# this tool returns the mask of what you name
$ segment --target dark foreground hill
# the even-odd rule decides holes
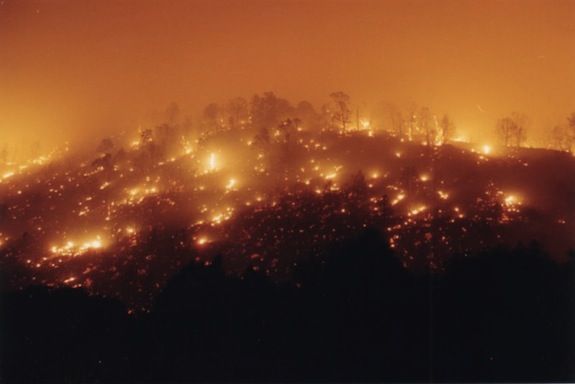
[[[492,249],[476,256],[452,258],[444,273],[416,274],[404,268],[388,248],[387,242],[374,231],[366,231],[358,237],[331,251],[326,259],[304,262],[297,270],[294,284],[273,282],[252,269],[240,276],[225,274],[218,258],[210,265],[190,264],[172,278],[158,297],[150,313],[132,315],[117,301],[89,295],[81,289],[53,289],[37,287],[3,295],[1,318],[1,373],[3,382],[41,382],[306,381],[575,381],[573,310],[575,306],[573,259],[561,264],[551,261],[537,245]]]

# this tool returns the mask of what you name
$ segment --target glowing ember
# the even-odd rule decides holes
[[[13,171],[7,171],[9,172],[5,172],[2,176],[3,179],[6,179],[10,178],[15,175],[15,172]]]
[[[212,152],[211,154],[210,152],[207,162],[207,171],[210,172],[216,171],[217,167],[217,161],[216,154]]]
[[[426,210],[427,208],[426,206],[422,205],[420,206],[419,206],[410,210],[409,213],[411,215],[416,215]]]
[[[405,197],[406,195],[403,193],[401,193],[397,195],[395,199],[392,200],[391,205],[395,205],[402,201]]]
[[[227,183],[225,187],[228,190],[230,190],[234,188],[237,184],[237,180],[234,178],[230,178]]]
[[[326,180],[332,180],[336,178],[337,174],[338,173],[333,172],[332,173],[326,174],[325,177]]]
[[[483,154],[487,155],[491,154],[492,150],[492,148],[491,146],[486,144],[482,146],[482,150]]]
[[[103,242],[100,236],[96,236],[95,238],[90,240],[79,243],[69,240],[64,245],[60,246],[53,246],[49,249],[54,256],[78,256],[86,253],[90,251],[98,250],[103,248]]]
[[[509,207],[517,205],[520,205],[521,203],[516,195],[507,195],[504,199],[505,205],[509,206]]]

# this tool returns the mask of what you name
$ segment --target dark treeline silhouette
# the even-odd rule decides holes
[[[388,248],[385,238],[374,230],[365,230],[358,237],[332,249],[326,259],[311,259],[300,264],[290,282],[276,283],[250,268],[240,276],[226,274],[218,257],[209,265],[193,263],[181,270],[166,286],[149,313],[129,315],[121,303],[111,299],[87,295],[83,290],[35,287],[2,295],[1,368],[2,382],[185,381],[510,381],[555,381],[575,379],[573,324],[573,260],[563,264],[552,262],[537,245],[493,249],[472,257],[453,258],[444,273],[414,273],[404,269]]]

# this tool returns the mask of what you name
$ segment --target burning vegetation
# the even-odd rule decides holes
[[[319,258],[333,245],[344,242],[366,228],[374,228],[386,237],[388,245],[407,270],[441,272],[450,258],[463,258],[493,246],[538,240],[560,262],[573,247],[574,200],[575,159],[567,152],[523,147],[525,119],[520,116],[501,119],[494,130],[501,135],[501,143],[470,143],[457,138],[457,128],[448,116],[438,117],[426,108],[405,114],[393,109],[385,123],[354,112],[348,95],[336,91],[319,113],[306,101],[295,106],[271,93],[254,96],[250,102],[238,97],[223,105],[211,104],[206,107],[201,120],[195,127],[174,104],[167,109],[163,123],[103,139],[91,154],[65,148],[20,164],[4,161],[0,189],[0,261],[6,273],[3,284],[12,290],[34,285],[83,287],[96,294],[121,298],[134,310],[146,310],[170,276],[189,262],[211,263],[215,255],[222,255],[227,273],[238,274],[250,268],[274,279],[300,284],[293,275],[300,263]]]
[[[559,0],[408,0],[174,0],[168,1],[0,0],[0,383],[237,382],[575,382],[575,70],[575,1]]]

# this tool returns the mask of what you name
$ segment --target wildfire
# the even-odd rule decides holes
[[[426,206],[422,205],[417,207],[416,207],[412,209],[408,212],[408,215],[416,215],[426,210],[427,208]]]
[[[469,143],[469,139],[467,137],[463,135],[459,135],[451,139],[451,141],[456,142],[465,143]]]
[[[404,193],[401,193],[397,195],[396,198],[391,201],[391,204],[392,206],[397,204],[403,200],[406,196]]]
[[[327,180],[332,180],[336,178],[337,174],[336,172],[333,172],[326,174],[324,178]]]
[[[449,198],[449,194],[448,193],[441,190],[438,190],[437,192],[440,198],[441,199],[443,200],[447,200]]]
[[[102,249],[104,245],[101,236],[98,235],[91,239],[80,243],[70,240],[66,241],[64,245],[58,246],[53,246],[49,249],[54,256],[66,256],[73,257],[78,256],[84,254],[88,252]]]
[[[38,260],[36,248],[25,254],[29,268],[62,268],[46,282],[87,286],[86,279],[97,275],[77,269],[75,265],[85,263],[95,270],[100,257],[111,255],[129,258],[130,262],[141,264],[140,270],[152,270],[150,263],[156,263],[155,248],[138,250],[158,240],[179,252],[191,247],[206,253],[216,244],[227,252],[231,244],[243,254],[260,253],[274,254],[283,241],[302,238],[294,247],[322,246],[322,241],[340,240],[360,227],[389,222],[390,244],[401,255],[408,255],[411,246],[428,242],[429,226],[435,225],[438,240],[450,245],[459,240],[460,232],[473,231],[479,221],[507,225],[524,219],[530,212],[519,213],[525,204],[518,195],[530,196],[529,189],[517,184],[518,191],[502,191],[493,183],[490,194],[482,190],[487,180],[468,180],[467,175],[451,176],[448,163],[430,161],[418,138],[404,144],[381,133],[382,146],[373,141],[358,155],[344,146],[359,139],[362,144],[374,132],[370,121],[364,120],[349,126],[361,132],[340,136],[314,137],[310,129],[298,134],[292,132],[288,147],[283,140],[264,142],[247,137],[240,140],[218,141],[214,134],[213,140],[186,142],[175,157],[166,156],[144,162],[140,153],[132,151],[105,166],[87,159],[76,170],[64,163],[26,180],[20,166],[11,163],[0,171],[1,188],[8,193],[6,214],[8,225],[29,223],[29,231],[44,249]],[[486,158],[495,151],[490,146],[479,142],[453,150],[455,162],[462,153],[497,164],[501,160],[524,167],[527,163],[523,158]],[[96,234],[66,234],[72,215],[74,220],[80,216],[82,225],[99,225]],[[0,233],[0,254],[9,254],[19,245],[18,238],[9,239]],[[39,188],[47,194],[46,202],[33,209],[36,180]],[[290,229],[290,218],[307,219],[313,224],[302,228]],[[285,162],[278,156],[287,147],[294,161]],[[350,177],[356,172],[365,175],[360,184]],[[565,224],[570,217],[554,217],[554,222]],[[307,228],[317,232],[308,237]],[[319,216],[316,207],[323,207]],[[240,232],[235,223],[242,223]],[[162,235],[174,231],[168,238]],[[390,157],[394,164],[386,164]]]
[[[225,187],[227,191],[234,189],[234,188],[237,184],[237,180],[234,178],[230,178],[227,183]]]
[[[146,197],[158,193],[158,188],[155,186],[150,186],[148,187],[133,187],[127,191],[128,196],[127,203],[139,203],[143,201]]]
[[[510,194],[505,196],[504,201],[505,206],[509,208],[514,208],[520,205],[521,205],[521,201],[516,195]]]
[[[0,248],[1,248],[7,243],[9,239],[8,237],[4,237],[3,239],[2,235],[3,236],[1,232],[0,235]]]
[[[232,216],[234,209],[230,207],[228,207],[223,211],[225,212],[220,212],[216,213],[212,216],[211,221],[213,225],[218,225],[225,221],[229,220]]]
[[[212,152],[211,154],[210,152],[207,162],[207,172],[213,172],[217,170],[217,159],[216,154]]]
[[[10,178],[15,175],[15,172],[13,171],[9,171],[5,172],[2,176],[2,179],[6,179]]]

